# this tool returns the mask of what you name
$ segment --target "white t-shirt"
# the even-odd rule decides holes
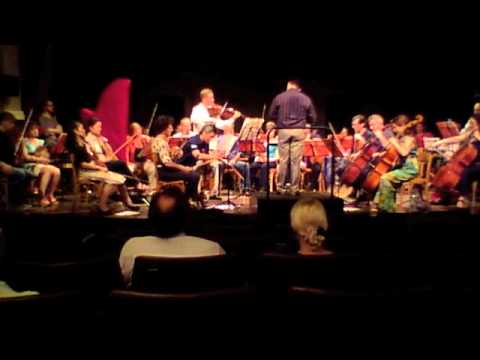
[[[202,102],[193,107],[192,112],[190,118],[192,122],[194,131],[198,134],[202,128],[206,125],[215,125],[216,128],[222,130],[225,125],[234,123],[234,119],[223,120],[218,118],[211,118],[207,108]]]
[[[188,135],[184,135],[183,133],[179,132],[175,133],[172,137],[173,138],[190,138],[196,135],[197,134],[193,131],[190,131]]]
[[[175,258],[203,257],[207,256],[224,255],[225,251],[218,243],[201,238],[181,234],[171,238],[162,238],[154,236],[137,237],[129,239],[123,247],[120,255],[119,262],[123,277],[126,283],[130,284],[134,266],[135,258],[141,256],[153,256]]]

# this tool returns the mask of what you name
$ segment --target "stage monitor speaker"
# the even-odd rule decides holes
[[[273,193],[270,194],[270,199],[267,200],[266,193],[261,193],[257,195],[258,205],[258,212],[259,220],[265,224],[271,224],[288,225],[290,222],[290,211],[295,202],[304,197],[315,198],[321,201],[325,208],[330,225],[334,227],[343,216],[344,212],[343,211],[344,203],[342,199],[335,197],[332,198],[329,193],[308,192],[304,192],[297,195],[284,195]]]

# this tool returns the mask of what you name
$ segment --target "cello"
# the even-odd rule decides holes
[[[381,177],[392,169],[396,165],[400,158],[400,155],[395,147],[390,144],[386,149],[384,154],[380,157],[378,162],[368,174],[365,180],[362,185],[363,189],[369,192],[374,192],[379,186]],[[404,124],[404,129],[407,130],[424,121],[421,119],[417,120],[411,121],[405,125]]]
[[[458,184],[465,169],[467,167],[474,162],[478,155],[478,151],[474,144],[470,143],[457,151],[448,162],[439,169],[432,181],[432,185],[439,190],[448,191],[455,189]]]

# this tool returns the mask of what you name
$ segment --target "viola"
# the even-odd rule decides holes
[[[432,185],[437,189],[445,191],[453,190],[457,186],[466,167],[467,167],[474,162],[478,155],[478,151],[474,144],[468,144],[468,145],[458,150],[447,163],[440,168],[432,180]]]

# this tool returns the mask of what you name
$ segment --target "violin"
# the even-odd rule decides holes
[[[217,104],[215,104],[211,106],[206,107],[209,113],[209,116],[213,118],[217,118],[217,117],[223,120],[227,120],[231,118],[236,114],[240,114],[241,117],[241,113],[234,109],[235,108],[227,107],[226,104],[224,106]]]

